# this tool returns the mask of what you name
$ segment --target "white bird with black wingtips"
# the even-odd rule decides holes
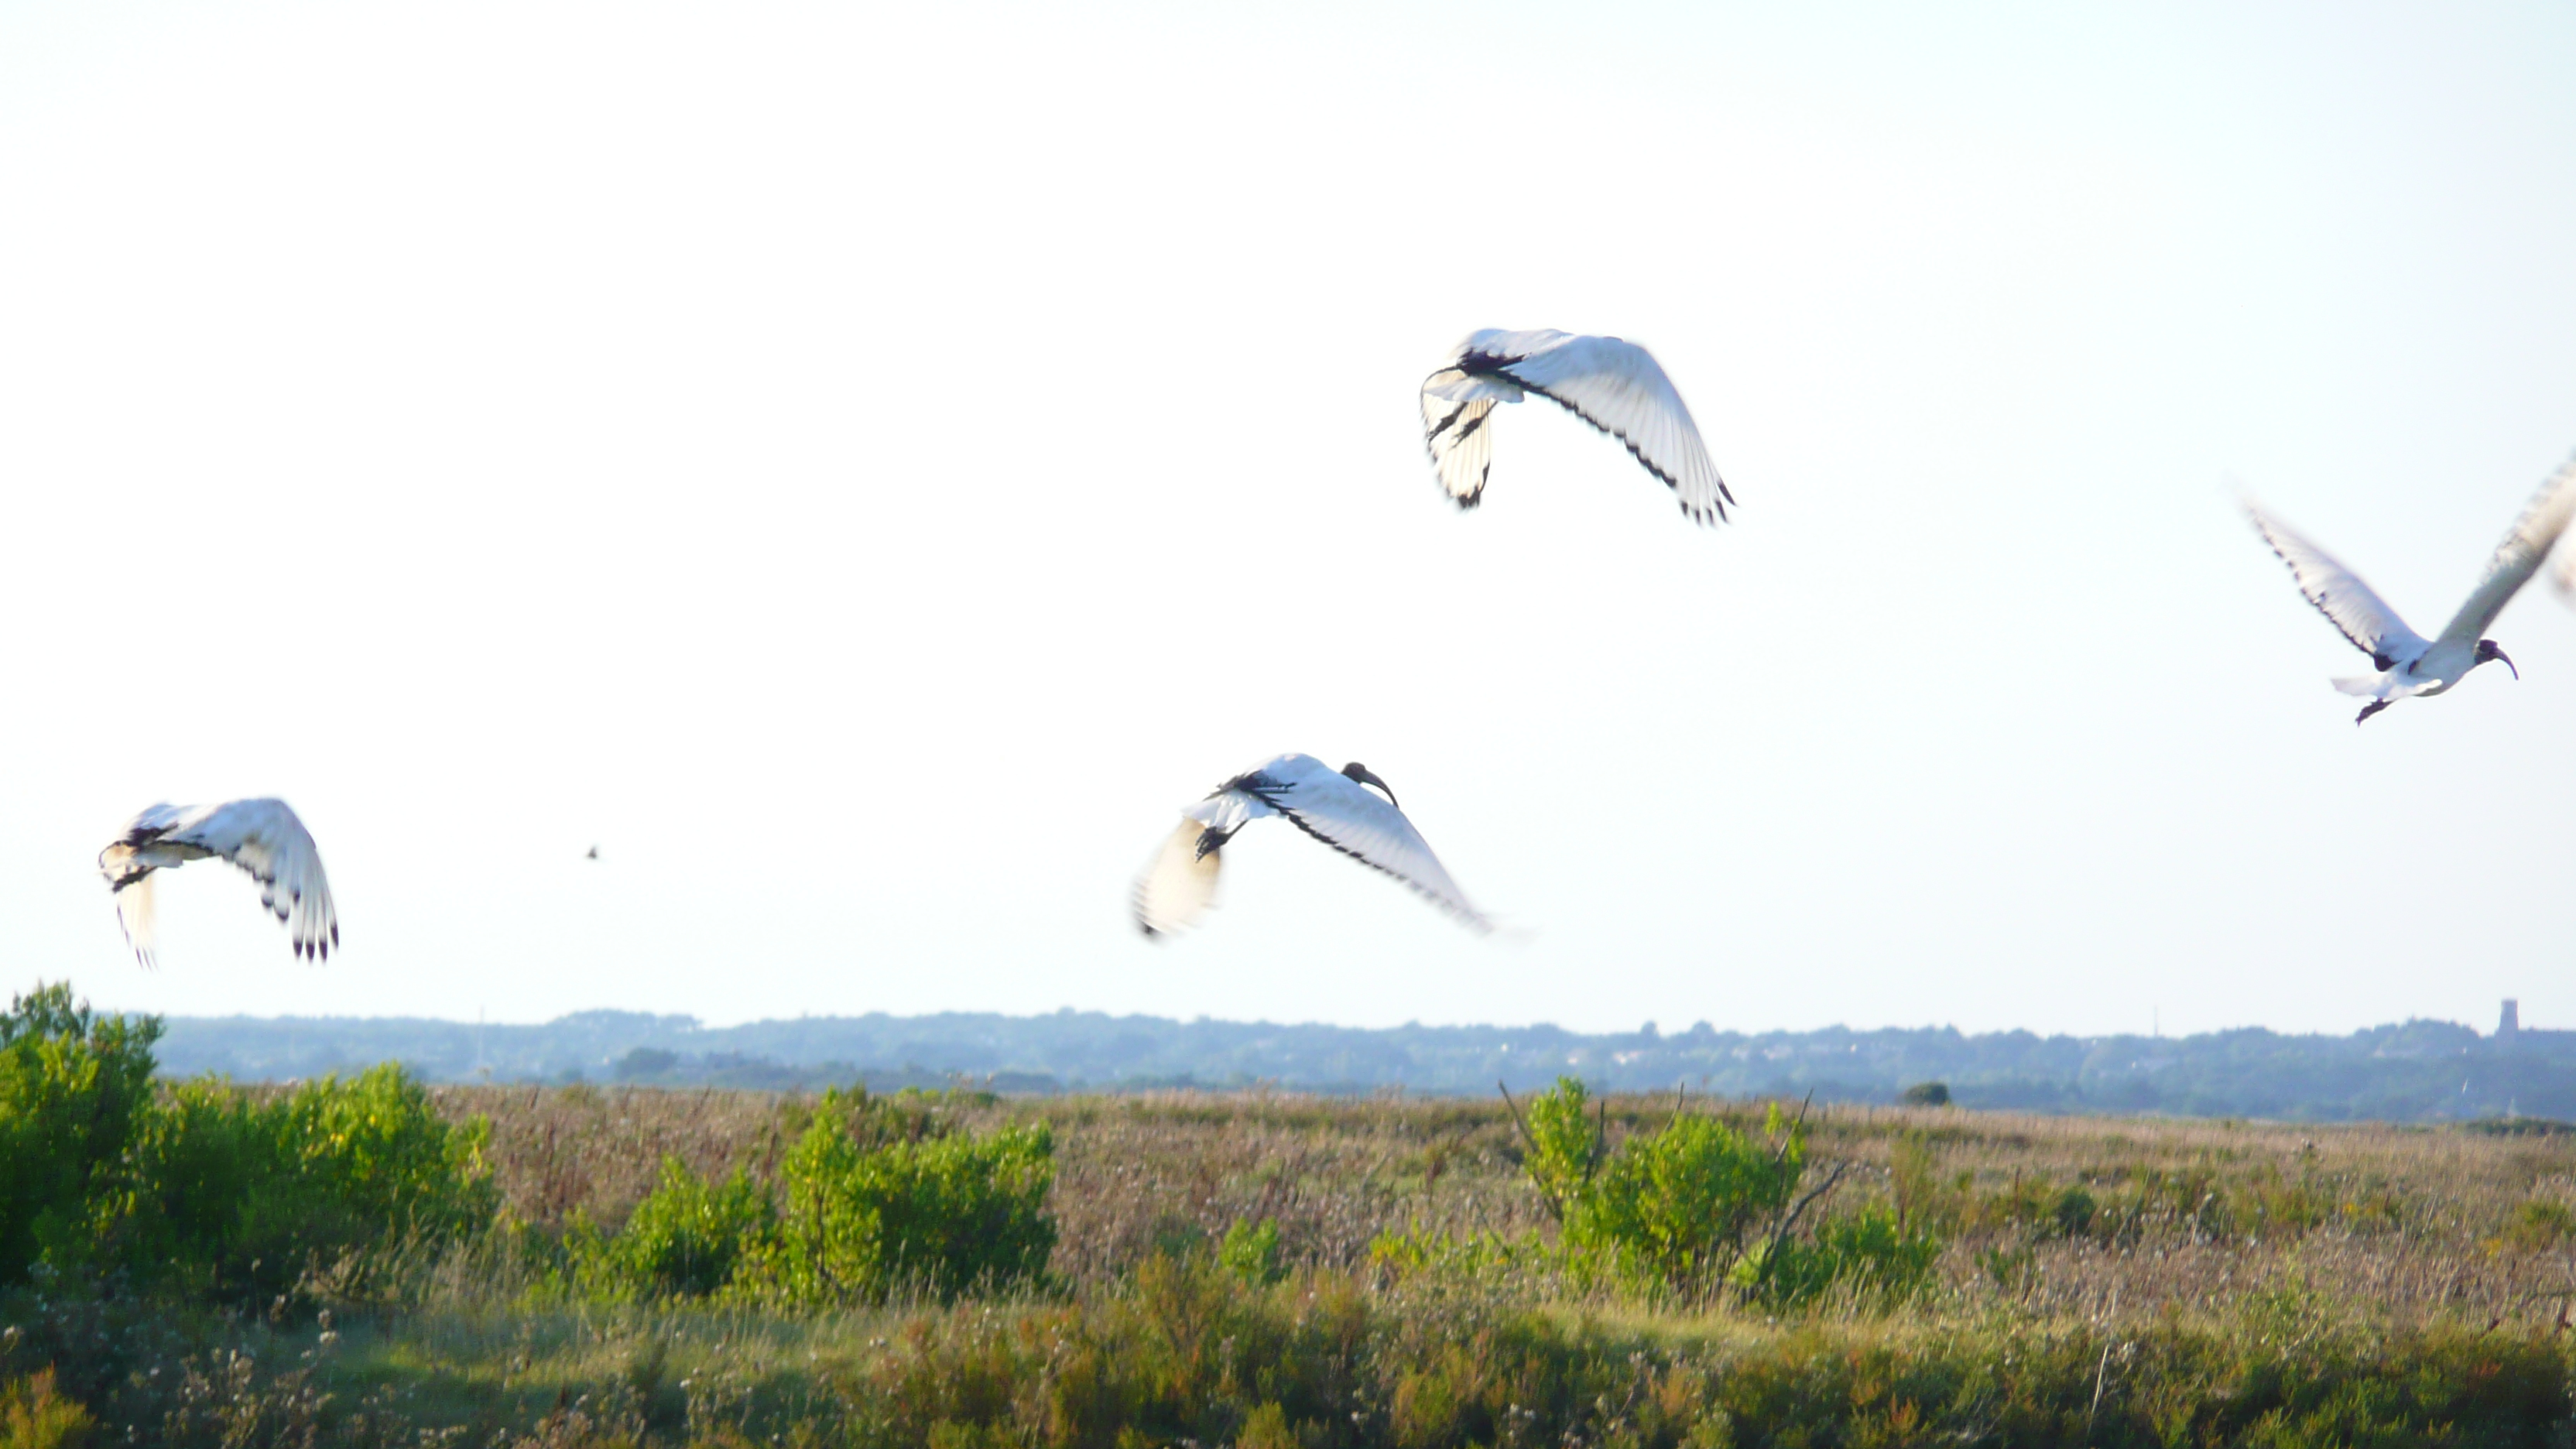
[[[2303,595],[2373,661],[2377,674],[2332,680],[2337,689],[2369,700],[2355,720],[2362,723],[2398,699],[2444,694],[2481,663],[2501,659],[2518,680],[2518,669],[2493,640],[2482,637],[2507,604],[2540,567],[2576,515],[2576,458],[2548,479],[2497,550],[2472,593],[2436,639],[2420,637],[2353,572],[2249,500],[2244,505],[2261,535],[2288,565]]]
[[[1549,329],[1518,331],[1485,328],[1469,335],[1422,385],[1420,396],[1426,443],[1441,485],[1462,510],[1478,506],[1491,468],[1491,410],[1533,394],[1548,399],[1622,442],[1643,466],[1672,489],[1683,513],[1704,525],[1722,521],[1733,499],[1710,459],[1691,414],[1665,372],[1645,348],[1615,337],[1575,335]]]
[[[98,865],[115,896],[121,925],[140,962],[148,968],[155,964],[153,872],[211,856],[225,858],[252,876],[261,885],[262,901],[287,928],[297,957],[324,960],[340,940],[333,903],[315,842],[297,815],[282,800],[261,798],[185,807],[159,804],[142,811],[99,856]]]
[[[1357,761],[1336,771],[1311,755],[1284,754],[1227,781],[1187,811],[1134,888],[1136,924],[1150,938],[1191,925],[1214,901],[1223,845],[1251,821],[1277,815],[1319,841],[1397,879],[1479,932],[1491,929],[1490,920],[1472,906],[1397,804],[1390,786]]]

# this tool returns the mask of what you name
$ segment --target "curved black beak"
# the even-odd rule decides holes
[[[2495,657],[2502,662],[2506,663],[2514,678],[2518,681],[2519,677],[2518,669],[2514,665],[2512,660],[2499,648],[2495,653]]]
[[[1400,803],[1396,799],[1395,794],[1387,783],[1364,765],[1356,761],[1346,764],[1342,772],[1347,777],[1357,782],[1373,786],[1385,794],[1400,811]]]

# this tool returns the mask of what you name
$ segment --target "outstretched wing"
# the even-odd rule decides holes
[[[1393,876],[1479,932],[1491,929],[1491,921],[1470,904],[1418,831],[1397,807],[1354,780],[1321,765],[1282,779],[1268,768],[1242,784],[1306,834],[1361,862]]]
[[[2518,591],[2541,566],[2576,516],[2576,459],[2571,459],[2545,482],[2497,550],[2469,598],[2444,629],[2443,640],[2474,646]],[[2561,565],[2561,580],[2576,576],[2576,561]]]
[[[1498,400],[1492,397],[1474,397],[1462,400],[1448,399],[1435,390],[1446,380],[1453,383],[1464,376],[1451,368],[1428,378],[1420,398],[1427,447],[1442,489],[1463,509],[1478,505],[1490,473],[1491,453],[1490,416]]]
[[[1199,843],[1208,830],[1199,820],[1185,815],[1135,884],[1133,906],[1137,927],[1150,938],[1175,932],[1194,923],[1215,900],[1221,863],[1219,850],[1199,851]]]
[[[2249,500],[2242,504],[2259,533],[2290,569],[2301,593],[2382,671],[2420,656],[2430,644],[2415,632],[2359,578],[2332,557]]]
[[[157,966],[155,934],[154,873],[147,872],[115,889],[114,898],[121,927],[140,964],[147,970]]]
[[[252,798],[211,807],[199,818],[169,832],[163,839],[198,847],[233,862],[260,883],[263,902],[288,929],[297,956],[323,960],[338,943],[336,916],[317,848],[305,826],[284,801]]]
[[[1725,520],[1725,506],[1734,502],[1708,454],[1692,416],[1663,369],[1645,348],[1618,338],[1543,334],[1499,334],[1490,340],[1506,357],[1516,340],[1534,335],[1562,338],[1498,366],[1502,376],[1557,403],[1623,443],[1642,465],[1672,488],[1683,512],[1703,525]],[[1470,372],[1476,370],[1473,351],[1460,361]]]

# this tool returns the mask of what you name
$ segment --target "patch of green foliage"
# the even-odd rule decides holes
[[[666,1158],[657,1185],[613,1236],[577,1219],[563,1245],[556,1286],[571,1295],[645,1301],[720,1296],[743,1303],[792,1310],[881,1302],[900,1293],[951,1299],[971,1291],[1005,1291],[1043,1282],[1057,1232],[1044,1204],[1053,1182],[1053,1137],[1046,1124],[1006,1127],[980,1136],[951,1129],[926,1093],[877,1098],[860,1089],[828,1091],[805,1115],[805,1126],[781,1162],[774,1187],[738,1170],[721,1184],[707,1181]]]
[[[153,1105],[151,1046],[160,1033],[157,1021],[96,1016],[85,1003],[75,1004],[67,985],[40,986],[30,995],[16,996],[0,1022],[0,1178],[0,1286],[24,1281],[35,1264],[50,1255],[79,1254],[125,1185],[124,1156]]]
[[[1281,1257],[1279,1228],[1274,1220],[1265,1218],[1257,1225],[1240,1218],[1231,1225],[1219,1245],[1217,1255],[1219,1264],[1247,1283],[1266,1284],[1278,1282],[1287,1275]]]
[[[2517,1205],[2501,1236],[2504,1244],[2525,1252],[2538,1252],[2554,1248],[2576,1236],[2576,1216],[2564,1203],[2546,1199],[2532,1199]]]
[[[737,1278],[748,1292],[799,1307],[881,1299],[900,1289],[951,1298],[972,1288],[1005,1289],[1040,1281],[1056,1240],[1056,1226],[1043,1207],[1053,1180],[1053,1137],[1046,1123],[1001,1128],[983,1136],[951,1132],[871,1143],[872,1105],[864,1091],[829,1091],[781,1165],[776,1231],[750,1248]]]
[[[479,1121],[460,1126],[439,1119],[423,1087],[391,1063],[352,1079],[326,1078],[261,1101],[212,1079],[186,1083],[156,1097],[150,1081],[157,1022],[97,1016],[58,985],[15,999],[0,1025],[0,1156],[0,1283],[22,1280],[35,1269],[105,1278],[186,1303],[269,1305],[317,1271],[330,1271],[340,1293],[364,1292],[370,1255],[391,1247],[452,1244],[490,1224],[499,1202],[484,1157],[489,1130]]]
[[[349,1079],[327,1077],[268,1100],[253,1099],[211,1079],[180,1084],[142,1120],[130,1153],[130,1192],[101,1241],[111,1257],[188,1300],[264,1304],[293,1291],[308,1271],[332,1270],[340,1294],[366,1291],[371,1249],[455,1243],[489,1225],[499,1203],[485,1160],[489,1128],[480,1121],[454,1126],[436,1116],[425,1088],[391,1063]]]
[[[728,1287],[743,1261],[775,1238],[778,1217],[767,1188],[738,1170],[722,1183],[709,1183],[675,1158],[665,1156],[655,1190],[638,1203],[622,1229],[612,1237],[603,1235],[584,1218],[576,1220],[566,1244],[573,1283],[585,1294],[648,1300],[707,1296]]]
[[[8,1449],[80,1449],[96,1440],[96,1421],[81,1404],[57,1393],[55,1371],[49,1367],[18,1381],[0,1384],[0,1445]]]
[[[1925,1283],[1943,1239],[1923,1222],[1881,1208],[1806,1222],[1805,1213],[1832,1184],[1800,1196],[1808,1161],[1804,1123],[1788,1120],[1774,1103],[1758,1137],[1707,1115],[1676,1110],[1661,1129],[1632,1135],[1614,1150],[1606,1146],[1605,1118],[1579,1080],[1569,1077],[1530,1101],[1521,1119],[1526,1143],[1523,1164],[1562,1227],[1560,1243],[1566,1262],[1580,1276],[1604,1276],[1653,1290],[1695,1298],[1725,1285],[1742,1297],[1782,1308],[1812,1301],[1837,1285],[1884,1303],[1900,1300]]]

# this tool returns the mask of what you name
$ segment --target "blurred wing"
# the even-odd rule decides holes
[[[2470,597],[2444,629],[2443,639],[2472,646],[2548,557],[2576,514],[2576,459],[2572,459],[2545,482],[2519,520],[2503,540]],[[2562,563],[2559,573],[2562,582],[2576,576],[2576,564]]]
[[[1674,490],[1683,512],[1705,525],[1725,520],[1725,505],[1734,502],[1707,453],[1692,416],[1662,368],[1644,348],[1617,338],[1575,336],[1502,367],[1501,372],[1531,392],[1546,396],[1622,442],[1640,463]]]
[[[2261,536],[2289,567],[2302,594],[2382,671],[2421,655],[2429,645],[2400,619],[2368,586],[2336,560],[2248,500],[2243,505]]]
[[[1185,815],[1136,883],[1132,902],[1138,928],[1150,938],[1175,932],[1194,923],[1215,900],[1222,853],[1213,849],[1201,856],[1196,848],[1207,827]]]
[[[173,831],[167,838],[201,847],[234,863],[260,883],[263,903],[288,929],[297,956],[323,960],[338,943],[336,916],[316,844],[301,821],[285,803],[271,798],[230,802],[214,808],[191,827]]]
[[[1337,772],[1324,770],[1293,782],[1258,789],[1265,801],[1298,828],[1329,846],[1401,881],[1480,932],[1492,929],[1490,920],[1470,904],[1410,821],[1387,800]]]
[[[114,898],[121,927],[140,964],[146,969],[156,968],[155,942],[154,873],[147,872],[139,878],[115,891]]]
[[[1477,506],[1489,475],[1491,460],[1491,433],[1487,423],[1498,401],[1490,396],[1456,401],[1438,395],[1432,388],[1443,379],[1461,376],[1452,370],[1433,374],[1421,395],[1426,445],[1443,491],[1463,509]]]

